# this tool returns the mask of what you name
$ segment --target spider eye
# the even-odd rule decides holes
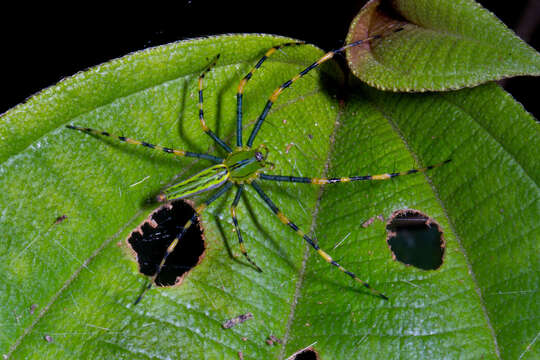
[[[261,152],[257,151],[255,153],[255,159],[258,161],[262,161],[264,158],[263,154]]]

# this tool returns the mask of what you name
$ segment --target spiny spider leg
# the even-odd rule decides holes
[[[261,67],[265,60],[273,54],[278,50],[285,47],[304,44],[304,42],[299,41],[297,42],[293,42],[281,44],[273,47],[266,51],[266,52],[260,59],[256,64],[240,82],[238,87],[237,94],[237,131],[236,135],[237,141],[237,146],[240,147],[242,146],[242,131],[243,111],[242,107],[243,99],[243,94],[245,86],[252,77],[254,72]]]
[[[261,114],[257,120],[251,133],[247,143],[247,147],[250,148],[253,144],[259,130],[267,116],[272,106],[282,92],[296,81],[301,78],[309,72],[323,63],[333,58],[337,54],[347,49],[364,43],[373,40],[381,38],[383,35],[376,35],[345,45],[337,50],[333,50],[327,53],[322,57],[307,67],[291,79],[285,82],[273,92],[268,100]],[[394,30],[396,32],[402,30],[402,27]]]
[[[365,287],[370,290],[371,293],[383,299],[388,300],[386,296],[379,291],[373,288],[366,282],[357,277],[354,273],[350,272],[334,260],[333,260],[331,256],[323,250],[306,234],[295,224],[286,217],[280,210],[264,192],[255,180],[251,184],[258,194],[261,197],[271,210],[279,219],[283,224],[287,225],[297,233],[302,238],[326,261],[348,275],[356,281],[361,283]]]
[[[309,183],[319,185],[329,184],[343,182],[359,181],[382,180],[387,180],[399,176],[407,175],[421,172],[425,172],[437,167],[439,167],[451,161],[451,158],[445,161],[434,165],[431,165],[423,168],[411,169],[406,171],[393,173],[386,173],[374,175],[366,175],[335,178],[315,178],[290,176],[263,174],[264,173],[259,174],[259,178],[262,180],[266,180],[284,182]]]
[[[205,76],[216,64],[220,56],[219,53],[213,60],[210,64],[201,74],[198,79],[198,86],[199,104],[198,102],[199,110],[199,118],[201,126],[204,132],[212,138],[217,144],[223,148],[226,152],[231,153],[232,149],[221,139],[207,126],[204,119],[203,102],[203,81]]]
[[[174,149],[157,145],[152,144],[145,142],[122,136],[118,136],[105,131],[97,130],[85,127],[80,127],[72,125],[66,125],[67,128],[99,136],[104,136],[113,138],[130,144],[142,146],[153,149],[158,150],[175,155],[182,157],[188,157],[199,158],[209,160],[214,162],[219,163],[223,162],[223,159],[209,154],[198,153],[182,150]]]
[[[242,184],[237,186],[238,190],[237,191],[233,202],[231,205],[230,210],[233,222],[238,239],[240,249],[242,253],[250,264],[255,267],[257,271],[262,272],[262,269],[252,260],[248,254],[244,244],[243,239],[236,215],[236,208],[240,200],[244,185]]]

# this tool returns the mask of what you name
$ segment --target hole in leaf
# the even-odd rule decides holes
[[[395,211],[392,215],[386,227],[388,234],[387,241],[394,258],[403,263],[425,270],[433,270],[437,269],[442,265],[445,249],[445,243],[442,231],[438,223],[426,215],[417,210],[409,209]]]
[[[127,240],[128,244],[135,253],[139,266],[139,270],[143,275],[153,276],[164,256],[169,245],[182,230],[187,221],[195,214],[193,207],[185,201],[181,200],[163,205],[150,214],[146,220],[130,234]],[[179,285],[190,270],[200,262],[204,256],[205,247],[202,229],[198,218],[189,228],[177,245],[172,253],[168,256],[165,264],[155,282],[156,286],[166,286]]]
[[[308,347],[308,348],[303,350],[292,357],[289,359],[298,360],[318,360],[320,359],[317,353],[312,347]]]

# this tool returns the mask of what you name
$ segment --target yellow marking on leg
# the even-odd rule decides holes
[[[242,253],[245,254],[247,253],[244,243],[239,243],[239,246]]]
[[[321,257],[322,256],[327,262],[331,263],[333,259],[332,260],[331,256],[321,249],[318,249],[317,251]]]
[[[181,156],[185,156],[185,151],[181,150],[173,150],[173,153],[176,155]]]
[[[302,75],[298,74],[296,75],[291,79],[291,83],[295,82],[296,81],[302,77]]]
[[[346,177],[344,177],[339,179],[341,180],[339,181],[343,182],[347,182],[351,181],[351,179]]]
[[[384,180],[389,179],[391,178],[390,174],[381,174],[377,175],[374,175],[370,178],[373,180]]]
[[[153,275],[153,279],[154,281],[157,277],[157,276],[163,267],[166,261],[168,255],[173,252],[174,248],[175,248],[179,241],[179,239],[177,238],[175,238],[168,247],[166,252],[166,256],[162,259],[159,265],[158,270],[154,276]]]
[[[141,142],[140,141],[129,138],[126,138],[125,141],[130,144],[139,145],[141,145]]]
[[[167,253],[171,253],[174,249],[178,243],[179,239],[177,238],[175,238],[172,243],[171,243],[167,249]],[[191,222],[189,220],[186,224],[185,228],[189,227],[191,224]]]
[[[247,80],[248,79],[244,78],[240,81],[238,88],[238,91],[237,92],[241,94],[242,94],[245,86],[247,82]],[[252,73],[252,71],[249,72]]]
[[[202,90],[203,88],[203,77],[201,76],[200,78],[199,76],[198,83],[199,90]]]
[[[279,212],[276,214],[278,218],[279,218],[282,223],[287,224],[289,223],[289,220],[283,213]]]
[[[274,47],[270,49],[266,52],[265,56],[268,57],[272,55],[277,49]]]
[[[201,213],[206,209],[207,205],[203,203],[203,204],[200,205],[195,209],[196,213],[200,214]]]
[[[326,184],[328,182],[327,179],[319,178],[313,178],[312,180],[311,178],[311,183],[314,184],[323,185],[321,184]]]
[[[296,231],[297,233],[300,237],[304,237],[305,235],[305,233],[300,229],[299,229]]]
[[[283,90],[283,88],[282,87],[278,87],[280,88],[276,89],[269,99],[273,104],[276,101],[280,94]]]
[[[320,64],[330,59],[334,56],[335,53],[334,52],[330,52],[326,54],[321,58],[317,61],[317,64]]]

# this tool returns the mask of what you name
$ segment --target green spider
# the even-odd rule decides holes
[[[188,197],[215,189],[218,189],[210,198],[196,208],[193,216],[185,225],[168,247],[154,274],[134,303],[139,303],[146,291],[150,289],[163,268],[167,259],[189,228],[196,220],[197,215],[202,213],[210,204],[231,189],[233,185],[237,188],[236,194],[230,208],[232,219],[238,239],[240,250],[250,264],[259,271],[263,271],[249,256],[245,247],[236,215],[236,208],[246,185],[252,186],[257,193],[282,223],[288,226],[309,244],[323,259],[366,287],[375,295],[387,300],[387,297],[338,263],[309,236],[294,223],[286,217],[262,189],[259,180],[268,181],[289,182],[322,185],[343,182],[373,180],[386,180],[398,176],[427,171],[444,163],[402,172],[334,178],[320,178],[274,175],[263,173],[265,169],[273,169],[274,165],[267,160],[269,152],[264,143],[254,148],[253,143],[272,106],[282,92],[292,84],[310,71],[346,49],[382,37],[378,35],[348,44],[336,50],[330,51],[292,78],[285,82],[272,93],[256,122],[245,146],[242,137],[242,109],[244,88],[256,70],[276,51],[284,47],[303,44],[300,42],[294,42],[278,45],[269,49],[243,79],[239,83],[237,94],[237,110],[236,147],[233,149],[217,136],[205,123],[203,109],[203,81],[205,76],[216,63],[220,55],[203,71],[198,80],[199,108],[199,118],[202,130],[228,153],[226,159],[207,154],[169,148],[89,128],[67,125],[68,128],[96,135],[114,137],[121,141],[161,151],[183,157],[191,157],[213,161],[214,165],[165,189],[157,198],[160,203]]]

